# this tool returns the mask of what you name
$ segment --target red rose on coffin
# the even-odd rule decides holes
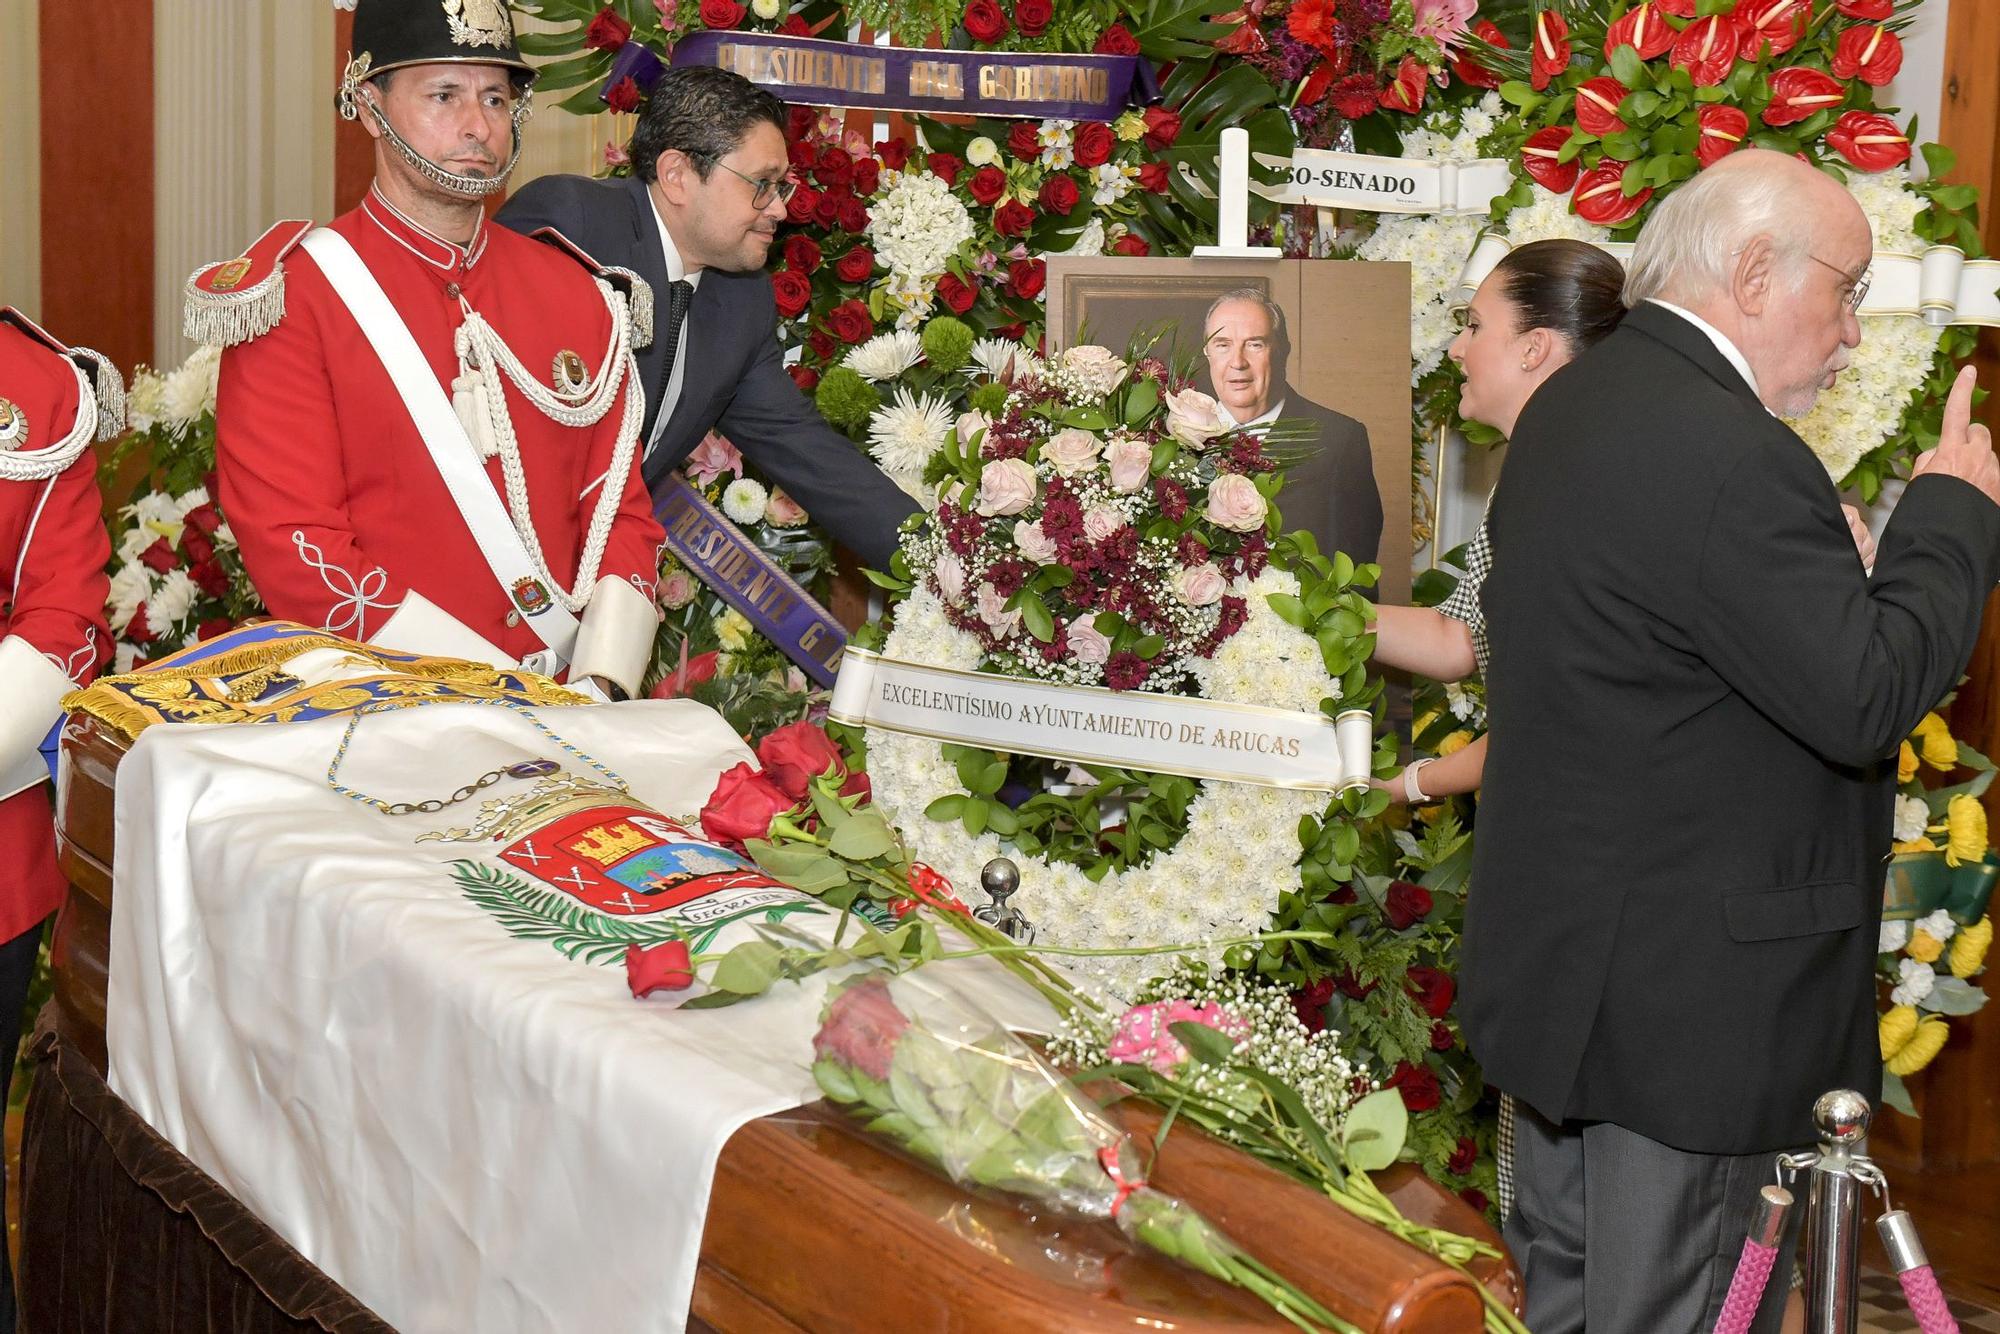
[[[1894,0],[1836,0],[1836,7],[1839,13],[1850,19],[1874,22],[1884,21],[1892,17],[1894,12]]]
[[[629,113],[636,109],[642,97],[635,80],[629,76],[621,80],[608,91],[605,99],[607,107],[613,112],[622,113]]]
[[[1772,99],[1762,113],[1762,118],[1768,125],[1781,126],[1800,122],[1823,110],[1835,109],[1845,100],[1846,90],[1840,82],[1824,72],[1794,65],[1774,72],[1770,76]]]
[[[1421,108],[1428,86],[1428,69],[1413,57],[1405,56],[1397,68],[1394,81],[1379,94],[1380,103],[1384,108],[1413,114]]]
[[[1645,188],[1630,196],[1624,194],[1622,185],[1625,163],[1607,161],[1580,176],[1572,198],[1572,211],[1585,220],[1600,226],[1614,227],[1630,220],[1641,210],[1652,194],[1651,188]]]
[[[874,144],[876,155],[884,166],[893,170],[901,170],[906,164],[911,145],[903,139],[892,139]]]
[[[965,10],[962,21],[968,35],[973,41],[985,44],[992,44],[1004,38],[1008,28],[1007,19],[993,0],[972,0]]]
[[[1075,162],[1079,166],[1093,168],[1107,162],[1112,153],[1115,141],[1110,126],[1101,122],[1088,122],[1078,128],[1073,136],[1072,151]]]
[[[1151,193],[1160,194],[1166,193],[1169,187],[1169,170],[1164,162],[1147,162],[1140,167],[1137,179],[1141,187]]]
[[[1122,23],[1112,23],[1101,33],[1093,48],[1094,53],[1120,55],[1140,55],[1140,48],[1133,34]]]
[[[930,173],[944,180],[948,186],[955,185],[957,177],[963,165],[961,160],[952,154],[941,152],[932,152],[927,155],[926,165]]]
[[[1564,19],[1554,11],[1544,10],[1536,15],[1531,35],[1531,82],[1534,90],[1541,91],[1568,66],[1573,51],[1567,39],[1568,28]]]
[[[1884,26],[1850,28],[1841,35],[1831,64],[1832,74],[1841,79],[1858,79],[1873,86],[1884,86],[1894,78],[1904,62],[1901,39]]]
[[[990,207],[997,202],[1005,191],[1007,182],[1005,173],[997,167],[989,165],[978,169],[968,181],[968,193],[981,205]]]
[[[765,838],[778,816],[794,809],[796,802],[765,776],[753,770],[747,762],[740,762],[720,776],[699,818],[703,831],[714,841],[739,848],[748,840]]]
[[[1022,162],[1031,162],[1038,159],[1042,151],[1038,133],[1037,121],[1017,121],[1008,132],[1008,149],[1011,155]]]
[[[895,1044],[909,1025],[909,1019],[897,1008],[885,982],[878,977],[869,977],[842,990],[833,1000],[813,1041],[815,1057],[830,1057],[877,1080],[887,1080]]]
[[[850,283],[859,283],[867,280],[872,274],[874,267],[874,256],[868,248],[856,245],[845,254],[835,263],[835,274],[840,280]]]
[[[1033,209],[1014,200],[1009,200],[995,210],[993,222],[995,229],[1000,235],[1015,236],[1024,234],[1036,219]]]
[[[1044,290],[1046,265],[1043,259],[1029,258],[1011,262],[1008,271],[1008,289],[1014,295],[1023,299],[1033,299]]]
[[[1335,109],[1344,119],[1356,120],[1377,110],[1379,89],[1373,73],[1357,72],[1340,79],[1333,87],[1328,97]]]
[[[1435,1075],[1426,1067],[1412,1065],[1406,1061],[1399,1062],[1394,1073],[1384,1082],[1384,1086],[1398,1089],[1407,1111],[1420,1112],[1436,1108],[1441,1102],[1441,1090]]]
[[[740,25],[745,15],[744,7],[729,0],[701,0],[699,12],[703,26],[713,29],[734,29]]]
[[[806,309],[811,299],[811,282],[804,274],[793,269],[781,269],[771,275],[773,295],[780,315],[785,318],[795,317]]]
[[[1079,192],[1074,180],[1067,175],[1052,175],[1044,181],[1037,195],[1038,200],[1045,209],[1067,216],[1079,201]]]
[[[790,268],[808,274],[816,270],[822,262],[822,253],[818,244],[805,234],[794,234],[786,240],[784,247],[785,265]]]
[[[838,769],[844,773],[845,767],[841,753],[821,728],[809,722],[800,721],[779,728],[764,736],[755,749],[766,776],[795,801],[806,797],[811,779]]]
[[[802,392],[810,393],[816,388],[820,377],[817,371],[801,363],[794,363],[786,368],[788,373]]]
[[[1740,53],[1745,60],[1756,60],[1767,54],[1782,54],[1789,51],[1803,38],[1810,15],[1808,0],[1746,0],[1733,15],[1740,31]]]
[[[852,187],[856,195],[864,198],[874,193],[879,188],[879,163],[873,158],[864,157],[855,162],[852,183]]]
[[[693,985],[695,977],[686,940],[674,939],[647,948],[636,944],[628,946],[625,959],[629,987],[635,999],[643,999],[659,990],[685,990]]]
[[[1576,157],[1567,162],[1558,161],[1559,152],[1574,134],[1570,126],[1557,125],[1545,128],[1530,136],[1523,144],[1522,155],[1523,168],[1532,179],[1553,193],[1567,193],[1574,185],[1582,166]]]
[[[827,328],[844,343],[854,344],[864,341],[874,333],[874,321],[866,304],[858,299],[850,299],[835,307],[827,316]]]
[[[1179,113],[1156,106],[1148,106],[1143,111],[1144,130],[1143,143],[1148,149],[1157,152],[1172,146],[1182,131],[1182,122]]]
[[[1119,238],[1111,247],[1112,253],[1125,256],[1142,257],[1150,254],[1150,245],[1144,238],[1133,233],[1127,233]]]
[[[691,657],[665,676],[651,692],[651,699],[670,699],[686,696],[697,686],[714,678],[718,668],[719,652],[714,650]]]
[[[1642,59],[1649,60],[1669,51],[1678,33],[1660,17],[1659,6],[1652,3],[1643,3],[1610,25],[1606,34],[1604,52],[1607,62],[1618,47],[1631,45]]]
[[[1699,133],[1695,153],[1699,165],[1704,168],[1741,148],[1750,132],[1748,115],[1737,107],[1719,104],[1702,107],[1698,115]]]
[[[1878,172],[1908,161],[1912,151],[1908,137],[1900,131],[1892,119],[1877,113],[1851,111],[1844,114],[1827,133],[1826,141],[1852,164],[1865,171]]]
[[[586,29],[584,47],[590,50],[615,50],[624,45],[630,36],[632,28],[630,23],[608,5],[593,17]]]
[[[1396,880],[1391,883],[1385,893],[1385,913],[1396,930],[1406,929],[1429,914],[1435,904],[1428,890],[1411,882]]]
[[[954,314],[964,314],[975,303],[977,292],[976,280],[968,282],[949,272],[940,277],[936,290],[939,298]]]
[[[801,184],[796,189],[787,205],[787,219],[794,224],[802,224],[812,219],[820,199],[820,193],[810,186]]]
[[[1462,52],[1451,60],[1450,66],[1455,76],[1466,85],[1487,89],[1497,89],[1502,81],[1501,77],[1478,62],[1471,54]],[[1510,48],[1510,44],[1500,29],[1489,20],[1480,20],[1472,26],[1472,33],[1493,47]]]
[[[1674,67],[1686,69],[1696,87],[1712,86],[1722,82],[1734,66],[1738,50],[1738,32],[1729,17],[1716,15],[1691,23],[1674,42],[1670,62]]]
[[[1577,125],[1583,131],[1600,137],[1625,131],[1627,127],[1618,114],[1618,108],[1629,92],[1617,79],[1606,76],[1589,80],[1578,88],[1575,103]]]
[[[1449,1011],[1455,995],[1455,982],[1450,974],[1433,967],[1420,965],[1411,967],[1406,974],[1406,989],[1432,1019],[1442,1019]]]
[[[1014,7],[1014,21],[1021,32],[1028,37],[1041,36],[1053,18],[1052,0],[1016,0]]]

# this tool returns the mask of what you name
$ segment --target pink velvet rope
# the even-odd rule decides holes
[[[1925,1265],[1899,1273],[1899,1281],[1912,1313],[1917,1319],[1921,1334],[1959,1334],[1959,1326],[1950,1311],[1931,1266]]]
[[[1775,1247],[1761,1245],[1752,1239],[1747,1239],[1714,1329],[1714,1334],[1746,1334],[1754,1319],[1766,1288],[1777,1254]]]

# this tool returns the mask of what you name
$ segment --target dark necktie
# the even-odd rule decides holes
[[[659,392],[664,396],[675,366],[680,332],[692,299],[694,288],[687,280],[676,280],[668,284],[666,316],[664,326],[658,335],[664,340],[665,358]]]

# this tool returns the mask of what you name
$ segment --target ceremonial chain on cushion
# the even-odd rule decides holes
[[[612,317],[612,334],[596,382],[568,395],[546,388],[528,371],[489,324],[460,296],[464,319],[455,336],[456,350],[465,374],[475,378],[474,398],[481,423],[487,427],[502,464],[509,510],[535,573],[572,613],[582,611],[589,603],[616,514],[623,500],[624,482],[633,465],[644,406],[631,345],[631,328],[626,296],[601,279],[594,280]],[[567,427],[591,427],[604,417],[628,376],[634,392],[628,392],[610,467],[603,477],[573,589],[565,589],[551,573],[533,522],[517,438],[506,403],[501,378],[502,370],[521,395],[552,421]],[[469,431],[484,457],[487,453],[477,431]]]
[[[337,777],[362,715],[373,710],[359,710],[350,716],[326,773],[326,784],[336,793],[389,815],[434,813],[466,800],[505,777],[524,779],[546,777],[562,771],[554,761],[539,759],[502,766],[457,789],[449,797],[410,802],[389,802],[344,786]],[[602,776],[610,785],[629,795],[629,786],[620,775],[558,734],[529,709],[513,700],[478,701],[516,710],[555,745]]]

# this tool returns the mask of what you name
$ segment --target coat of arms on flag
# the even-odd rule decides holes
[[[684,938],[695,952],[705,949],[726,925],[749,921],[774,922],[791,915],[827,912],[817,901],[769,877],[745,857],[707,839],[677,820],[637,803],[626,791],[557,771],[521,794],[488,801],[471,827],[429,832],[416,841],[501,844],[497,854],[452,862],[453,876],[467,897],[518,937],[545,939],[565,955],[595,964],[621,960],[627,947]]]

